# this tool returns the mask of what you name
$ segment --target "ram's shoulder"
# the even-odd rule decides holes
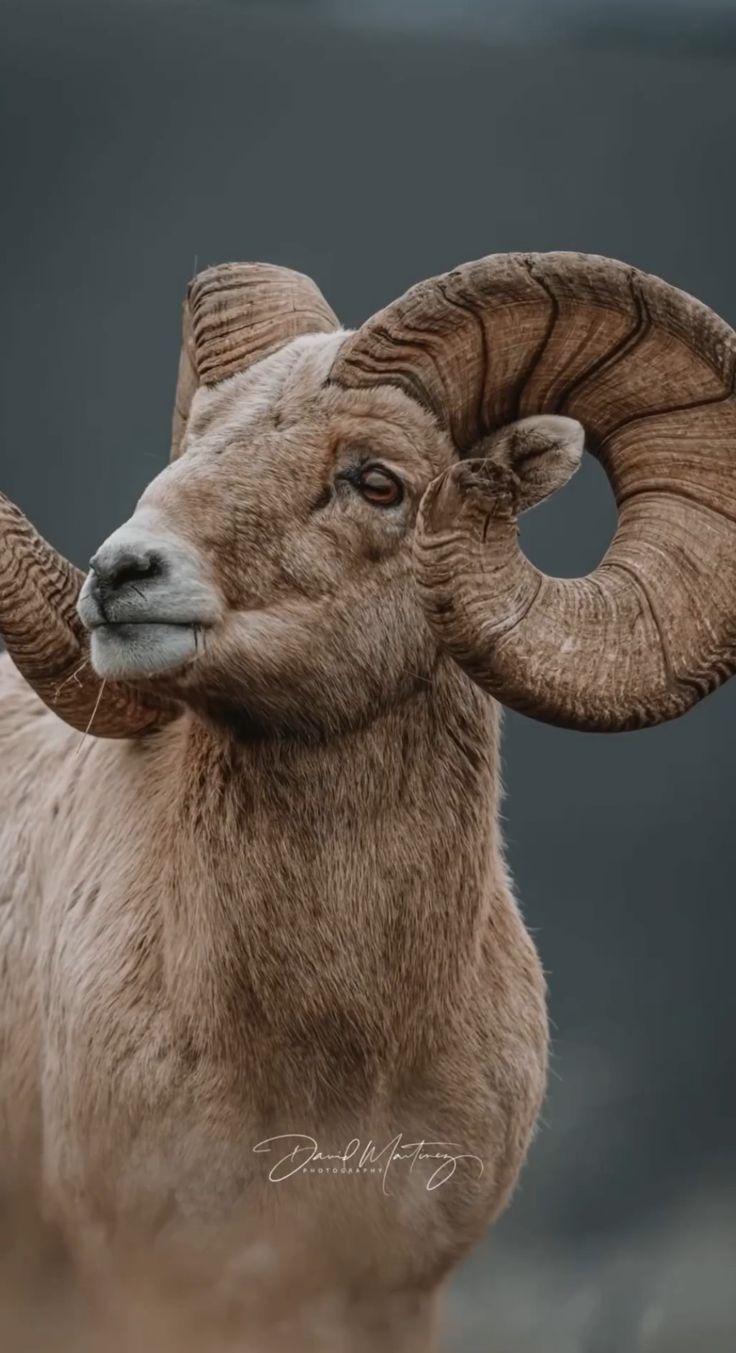
[[[5,781],[7,775],[20,774],[23,767],[28,774],[36,762],[46,757],[63,757],[73,743],[72,731],[58,719],[46,707],[23,679],[6,653],[0,653],[0,780]]]

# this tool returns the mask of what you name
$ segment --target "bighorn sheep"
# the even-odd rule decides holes
[[[11,659],[1,664],[0,783],[3,806],[1,1069],[5,1159],[41,1175],[44,1200],[92,1263],[124,1236],[163,1243],[183,1229],[262,1237],[291,1277],[281,1285],[295,1303],[337,1291],[348,1349],[427,1349],[440,1283],[506,1202],[524,1158],[544,1091],[547,1036],[542,970],[507,883],[498,823],[498,703],[577,729],[621,731],[678,716],[734,672],[736,603],[735,334],[703,305],[654,278],[597,256],[494,255],[417,286],[354,332],[346,334],[312,282],[280,266],[232,265],[206,270],[188,288],[170,464],[145,491],[132,517],[99,548],[86,579],[40,538],[14,506],[0,499],[0,624]],[[516,515],[566,480],[582,454],[582,427],[608,475],[619,507],[619,528],[602,564],[584,580],[544,577],[518,550]],[[313,1346],[307,1322],[288,1348]],[[306,1256],[309,1276],[289,1284]]]

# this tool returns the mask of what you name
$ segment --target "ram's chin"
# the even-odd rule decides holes
[[[180,669],[191,661],[198,653],[198,628],[191,624],[155,623],[131,623],[98,626],[92,631],[90,643],[90,657],[95,671],[100,677],[112,680],[151,676]]]

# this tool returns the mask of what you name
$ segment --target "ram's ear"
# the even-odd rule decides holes
[[[200,385],[214,385],[247,368],[300,335],[335,332],[341,325],[314,282],[302,274],[283,267],[263,263],[237,264],[230,263],[210,268],[197,275],[190,284],[184,304],[183,335],[172,428],[171,460],[181,455],[193,395]]]
[[[484,460],[512,476],[516,511],[520,512],[535,506],[567,483],[580,464],[584,449],[585,437],[583,426],[575,419],[554,415],[541,415],[528,417],[502,427],[478,443],[471,454],[473,461]]]

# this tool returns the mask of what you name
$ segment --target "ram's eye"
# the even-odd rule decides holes
[[[401,483],[393,474],[381,467],[375,466],[367,466],[361,472],[358,481],[358,488],[364,498],[373,505],[384,507],[392,507],[400,503],[403,497],[403,488]]]

